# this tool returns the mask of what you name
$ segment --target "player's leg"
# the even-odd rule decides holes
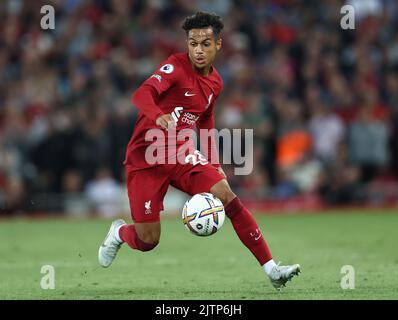
[[[267,245],[255,220],[248,210],[244,208],[238,197],[233,193],[226,179],[220,174],[216,168],[209,164],[204,165],[198,164],[194,166],[190,164],[185,164],[179,174],[175,179],[171,181],[172,185],[185,192],[191,195],[203,192],[210,192],[223,202],[226,214],[230,219],[235,231],[243,244],[250,250],[257,259],[261,265],[269,265],[273,263],[272,257]],[[270,260],[271,262],[267,264]]]
[[[252,215],[243,205],[240,200],[232,191],[226,179],[220,174],[216,168],[209,164],[192,166],[191,164],[186,164],[172,183],[177,188],[191,195],[203,192],[210,192],[223,202],[226,214],[230,220],[236,233],[241,241],[252,253],[256,258],[270,279],[275,288],[279,288],[300,271],[300,265],[286,266],[279,266],[275,264],[267,244],[256,221]]]
[[[161,232],[160,213],[163,209],[163,200],[168,188],[169,182],[169,166],[158,166],[151,169],[131,172],[126,166],[126,173],[128,194],[130,205],[131,213],[134,224],[126,225],[120,227],[119,234],[121,240],[129,245],[133,249],[141,251],[149,251],[155,248],[159,242]]]
[[[300,266],[296,264],[291,266],[279,266],[275,264],[267,244],[256,221],[250,212],[245,207],[240,200],[232,191],[227,181],[224,179],[214,184],[210,189],[210,193],[211,193],[223,202],[226,214],[230,220],[236,233],[241,241],[252,253],[256,258],[270,279],[273,286],[277,289],[285,285],[285,283],[300,272]]]
[[[160,238],[161,228],[160,222],[147,222],[139,223],[135,222],[134,224],[126,225],[128,224],[123,225],[119,230],[119,236],[122,242],[126,243],[133,249],[141,251],[149,251],[155,248],[159,242]]]
[[[271,261],[267,266],[273,263],[272,257],[267,245],[255,220],[251,214],[242,204],[239,199],[232,191],[226,179],[220,174],[216,168],[209,164],[202,165],[200,164],[195,165],[187,164],[182,166],[180,173],[171,183],[179,189],[191,195],[203,192],[209,192],[221,200],[224,206],[226,214],[230,219],[235,231],[243,244],[250,250],[257,259],[261,265],[265,265]]]
[[[210,188],[210,193],[220,199],[224,205],[225,211],[228,218],[230,219],[234,229],[242,243],[251,251],[261,265],[264,265],[270,261],[272,261],[272,257],[269,249],[260,229],[251,213],[244,207],[240,200],[232,191],[226,179],[222,179]]]
[[[99,262],[103,267],[107,267],[112,263],[116,256],[118,251],[123,243],[127,243],[131,248],[141,251],[149,251],[155,248],[159,242],[161,230],[160,221],[160,211],[163,210],[163,198],[167,191],[169,182],[167,175],[167,170],[161,170],[161,168],[155,168],[137,171],[131,171],[126,167],[127,188],[130,205],[131,213],[134,224],[127,225],[124,220],[120,219],[113,222],[107,236],[100,248],[98,254]]]
[[[137,223],[128,225],[124,220],[118,219],[112,223],[108,233],[105,239],[99,248],[98,257],[100,265],[104,267],[108,267],[116,257],[118,251],[123,243],[127,243],[132,248],[143,252],[153,250],[159,242],[160,234],[160,222],[151,222]]]

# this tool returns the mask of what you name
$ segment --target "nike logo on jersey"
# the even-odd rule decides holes
[[[190,94],[188,90],[187,93],[186,91],[184,95],[187,96],[187,97],[197,95],[195,94]]]

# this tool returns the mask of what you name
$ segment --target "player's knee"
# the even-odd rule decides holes
[[[226,205],[233,200],[236,196],[230,189],[228,191],[227,189],[223,195],[222,195],[220,200],[221,200],[224,206]]]
[[[160,237],[160,233],[154,232],[143,232],[145,233],[138,234],[138,236],[140,239],[142,241],[148,244],[152,244],[156,245],[159,243]]]
[[[147,234],[146,236],[142,236],[142,239],[138,234],[137,245],[137,249],[144,252],[150,251],[152,250],[158,245],[159,241],[160,235],[152,234]]]
[[[233,200],[236,196],[232,191],[229,185],[226,180],[222,180],[214,186],[212,187],[210,191],[215,197],[219,198],[224,205],[228,204],[229,202]]]

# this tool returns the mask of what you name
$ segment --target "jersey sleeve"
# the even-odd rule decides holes
[[[156,119],[164,114],[161,109],[157,106],[155,101],[157,100],[158,95],[156,91],[153,87],[149,86],[142,85],[136,90],[132,96],[131,100],[132,104],[136,106],[139,111],[143,113],[146,117],[156,122]]]
[[[132,96],[131,101],[145,116],[154,121],[160,116],[164,114],[160,108],[158,107],[156,102],[159,96],[170,88],[178,81],[179,67],[176,60],[170,57],[162,63],[160,65],[152,75],[136,90]]]
[[[178,61],[172,56],[160,64],[156,70],[143,84],[145,86],[149,86],[153,87],[156,91],[159,96],[166,91],[174,85],[179,81],[181,72],[181,68]]]

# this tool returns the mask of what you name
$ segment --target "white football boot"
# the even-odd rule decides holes
[[[119,241],[119,236],[116,236],[116,231],[118,231],[120,226],[127,224],[123,219],[119,219],[112,222],[111,226],[108,233],[100,247],[98,253],[98,257],[99,263],[103,268],[109,267],[115,258],[119,249],[123,243]]]
[[[281,289],[281,288],[286,286],[286,281],[291,281],[294,276],[298,276],[301,271],[300,269],[300,265],[299,264],[295,264],[290,266],[279,266],[279,262],[278,265],[275,265],[268,276],[271,282],[275,289]]]

